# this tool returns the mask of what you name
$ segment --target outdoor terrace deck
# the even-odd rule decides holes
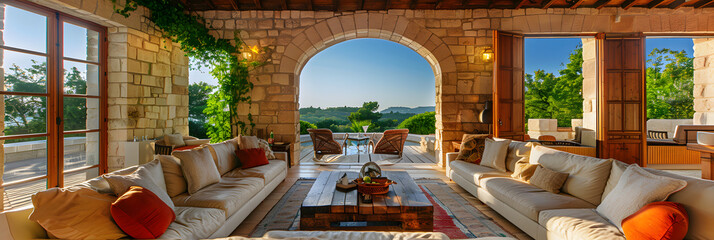
[[[404,148],[403,159],[398,163],[437,163],[436,158],[433,152],[427,152],[422,150],[419,144],[411,142],[407,142]],[[305,144],[301,145],[300,158],[300,164],[314,164],[313,157],[313,148],[312,144]],[[344,163],[364,163],[370,160],[366,157],[361,157],[358,162],[341,162]],[[354,149],[350,149],[351,151],[348,150],[348,154],[354,154]],[[364,151],[361,154],[365,155]]]

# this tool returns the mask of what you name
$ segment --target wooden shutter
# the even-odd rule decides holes
[[[602,158],[613,158],[628,163],[636,163],[644,167],[646,156],[646,125],[644,37],[640,34],[627,36],[617,35],[599,34],[597,38],[598,44],[598,85],[599,89],[598,94],[599,102],[597,111],[598,117],[598,156]]]
[[[494,31],[494,76],[493,80],[494,118],[493,123],[495,137],[506,138],[517,140],[523,140],[525,134],[524,101],[524,56],[523,35],[499,31]]]

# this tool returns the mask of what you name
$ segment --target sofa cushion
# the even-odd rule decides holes
[[[483,178],[494,177],[509,177],[509,174],[498,170],[480,165],[459,160],[455,160],[450,162],[450,166],[451,170],[457,174],[465,179],[473,181],[474,185],[481,186],[480,182]]]
[[[116,223],[122,230],[133,238],[142,239],[152,239],[161,236],[175,219],[175,215],[174,211],[152,192],[139,186],[133,186],[125,194],[120,197],[112,204],[110,209],[113,218]]]
[[[154,179],[163,178],[163,174],[156,176],[157,175],[151,176],[157,171],[152,169],[152,167],[158,167],[160,173],[161,171],[161,165],[156,166],[150,163],[148,164],[142,165],[137,168],[136,172],[128,175],[117,175],[109,174],[103,176],[109,183],[113,192],[117,196],[121,196],[129,190],[133,186],[139,186],[152,192],[172,209],[174,209],[174,206],[170,197],[165,190],[158,186]],[[158,159],[151,162],[158,162]]]
[[[508,172],[514,172],[516,167],[516,163],[524,157],[529,157],[532,146],[540,145],[535,142],[524,142],[520,141],[512,140],[508,147],[508,151],[506,157],[506,167]],[[501,138],[493,138],[499,140]]]
[[[186,144],[182,135],[183,134],[177,133],[173,134],[165,134],[163,140],[166,145],[177,147],[181,147],[186,146]]]
[[[261,178],[264,180],[264,185],[270,182],[283,172],[285,172],[287,167],[285,161],[279,160],[269,160],[269,164],[251,168],[245,169],[237,168],[223,175],[223,178],[242,178],[246,177]]]
[[[219,209],[211,208],[185,207],[177,207],[175,211],[176,215],[175,221],[169,225],[168,229],[158,238],[165,239],[203,239],[207,238],[222,226],[226,219],[223,211]]]
[[[602,199],[604,200],[607,195],[614,189],[623,173],[627,168],[630,165],[623,162],[615,160],[616,161],[612,161],[611,171],[607,181],[605,189],[604,188]]]
[[[484,151],[480,165],[493,168],[498,170],[502,172],[506,172],[506,156],[508,152],[508,148],[511,141],[510,139],[505,139],[497,141],[493,139],[487,138],[485,141],[485,146]]]
[[[652,202],[666,200],[671,194],[684,188],[688,184],[684,180],[653,174],[633,163],[625,170],[616,186],[611,192],[596,209],[598,213],[607,219],[622,231],[622,220],[636,212],[644,206]]]
[[[226,217],[230,216],[238,210],[248,201],[254,196],[261,191],[264,186],[262,178],[222,178],[220,182],[204,188],[195,193],[190,195],[185,193],[172,198],[173,201],[176,206],[183,206],[209,208],[215,208],[223,210]]]
[[[187,183],[184,177],[181,164],[179,159],[173,156],[165,155],[156,155],[156,157],[161,163],[163,174],[165,180],[166,190],[167,194],[171,197],[174,197],[178,195],[187,191]]]
[[[609,176],[612,164],[610,159],[603,159],[573,154],[541,146],[536,146],[531,150],[530,162],[534,164],[540,164],[547,168],[555,171],[569,174],[561,190],[564,192],[596,205],[600,203],[602,199],[602,195]]]
[[[188,193],[192,194],[197,192],[201,189],[220,181],[220,176],[209,149],[205,147],[201,147],[185,151],[175,151],[171,154],[181,160],[181,169],[186,180]]]
[[[552,234],[556,235],[561,239],[575,239],[606,240],[625,239],[624,235],[614,226],[601,216],[596,213],[593,209],[556,209],[541,211],[537,222],[548,230],[548,237]]]
[[[650,203],[633,214],[625,218],[622,222],[622,227],[624,235],[629,239],[684,239],[688,230],[689,220],[687,213],[683,206],[678,203],[663,201]]]
[[[113,221],[110,211],[110,206],[117,198],[111,195],[99,193],[89,188],[81,187],[70,187],[66,188],[52,188],[32,194],[32,203],[34,207],[32,212],[29,216],[29,220],[36,222],[42,226],[48,233],[62,239],[114,239],[126,237],[126,235]]]
[[[487,134],[463,134],[462,141],[459,150],[458,155],[455,159],[473,163],[479,164],[483,155],[485,146],[485,139],[490,136]]]
[[[233,141],[230,140],[219,143],[206,145],[210,151],[220,176],[240,166],[240,162],[239,162],[235,153],[237,148],[237,144]]]
[[[560,193],[560,189],[563,185],[565,181],[568,177],[568,173],[563,173],[551,170],[538,164],[534,173],[528,182],[533,185],[540,188],[553,193]]]
[[[538,221],[538,215],[540,211],[554,209],[583,208],[595,208],[595,205],[589,203],[575,197],[564,194],[554,194],[526,183],[510,178],[488,178],[481,181],[482,185],[490,193],[495,197],[534,221]]]
[[[530,164],[527,157],[524,157],[524,158],[516,163],[515,168],[512,173],[511,176],[513,178],[521,181],[528,182],[535,172],[537,168],[539,165],[534,164]]]

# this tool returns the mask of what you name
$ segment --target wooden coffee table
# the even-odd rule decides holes
[[[336,181],[346,172],[330,171],[323,171],[318,177],[301,206],[300,230],[358,230],[381,231],[433,231],[433,206],[413,179],[404,171],[384,171],[383,174],[390,179],[399,183],[391,186],[388,195],[373,195],[373,203],[362,203],[356,189],[345,192],[335,189]],[[347,176],[352,180],[358,177],[358,172],[347,172]]]

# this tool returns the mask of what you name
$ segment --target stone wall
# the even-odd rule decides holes
[[[694,124],[714,124],[714,42],[714,38],[695,38],[694,41],[694,85],[694,99],[695,97],[694,106],[695,113],[694,116]]]
[[[513,31],[528,34],[559,34],[613,32],[658,32],[677,33],[714,31],[714,9],[702,9],[682,8],[676,10],[635,8],[620,12],[619,22],[614,16],[619,12],[614,8],[593,9],[589,8],[574,9],[458,10],[402,10],[345,12],[313,11],[207,11],[201,13],[216,30],[214,35],[228,38],[233,36],[233,31],[240,28],[242,38],[250,46],[268,47],[274,51],[268,54],[272,61],[252,74],[251,81],[257,86],[252,93],[254,102],[251,108],[244,104],[237,106],[244,120],[249,112],[253,114],[257,129],[274,130],[279,141],[298,142],[299,94],[300,71],[306,62],[317,53],[334,44],[354,38],[381,38],[404,44],[423,56],[432,65],[435,75],[437,122],[437,147],[442,153],[452,151],[450,142],[460,141],[462,134],[488,130],[477,122],[475,115],[491,97],[492,87],[492,64],[481,62],[479,54],[483,49],[492,46],[492,30]],[[596,105],[589,91],[584,107],[587,111],[584,126],[595,129],[594,124]],[[594,65],[594,50],[586,51],[587,60],[584,66]],[[592,86],[596,69],[586,71],[588,86]],[[586,47],[595,46],[594,42],[583,41]]]

